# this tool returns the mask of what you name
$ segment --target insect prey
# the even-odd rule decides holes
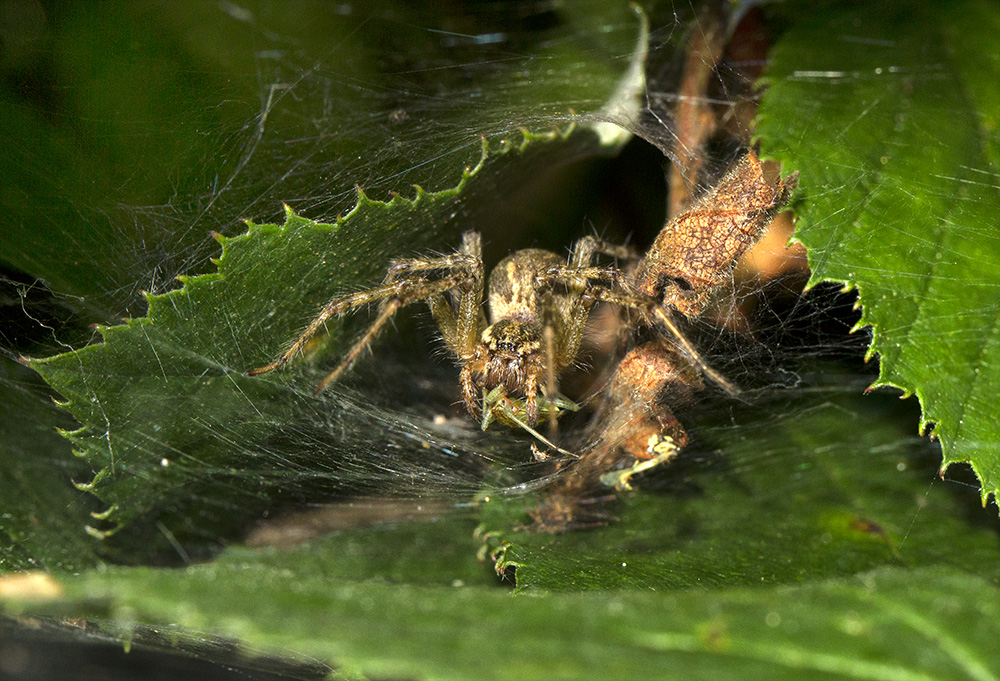
[[[797,184],[797,173],[768,181],[755,152],[751,150],[730,169],[717,185],[666,224],[628,279],[636,293],[662,301],[657,318],[674,335],[674,346],[657,339],[632,347],[618,364],[589,427],[590,444],[560,494],[570,498],[598,480],[604,485],[629,490],[631,477],[641,471],[674,458],[687,442],[687,434],[669,407],[683,403],[704,386],[697,370],[726,388],[729,382],[704,365],[685,337],[673,325],[666,310],[674,310],[689,318],[700,315],[721,287],[729,281],[739,258],[760,239],[766,226],[783,209]],[[630,467],[619,467],[629,460],[636,462]]]

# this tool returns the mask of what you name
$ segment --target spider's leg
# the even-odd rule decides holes
[[[720,373],[709,366],[678,327],[674,324],[668,311],[657,304],[653,311],[656,317],[673,336],[689,360],[696,364],[701,372],[731,395],[738,395],[741,391]]]
[[[330,317],[342,315],[357,307],[389,297],[398,291],[399,285],[395,283],[381,285],[369,290],[335,298],[326,304],[317,316],[292,344],[289,349],[274,361],[267,365],[247,371],[245,375],[254,376],[272,371],[282,366],[299,353],[304,346],[320,329]]]
[[[566,358],[567,365],[576,357],[582,342],[591,307],[597,298],[589,294],[591,290],[597,288],[590,280],[595,279],[607,280],[620,288],[625,288],[624,276],[617,268],[568,265],[549,269],[538,281],[539,286],[550,288],[557,282],[561,282],[566,286],[568,303],[563,311],[564,327],[559,337],[561,344],[556,350],[556,356]]]
[[[696,365],[705,376],[716,383],[731,395],[738,395],[740,390],[720,373],[709,366],[687,338],[671,319],[668,311],[653,298],[638,293],[614,290],[598,286],[592,286],[587,293],[595,299],[638,310],[644,313],[650,320],[654,319],[660,322],[674,338],[677,344],[689,361]]]
[[[538,393],[538,371],[532,368],[528,370],[525,383],[525,411],[526,419],[529,425],[533,425],[537,422],[538,414],[537,391]]]
[[[486,323],[483,315],[484,271],[482,256],[481,237],[479,233],[471,230],[464,233],[460,252],[468,259],[465,271],[468,277],[467,286],[460,288],[455,334],[454,353],[465,362],[472,358],[481,333]]]
[[[555,405],[557,394],[556,369],[555,329],[551,314],[547,312],[543,330],[543,339],[545,362],[546,381],[544,393],[548,404],[547,418],[548,420],[550,437],[555,438],[558,432],[557,418],[558,410]]]
[[[575,244],[569,262],[570,266],[577,267],[587,267],[591,265],[596,254],[600,254],[626,261],[638,261],[642,257],[640,253],[628,246],[610,243],[596,237],[588,235],[581,238]]]
[[[473,371],[470,364],[465,364],[460,373],[460,382],[462,389],[463,400],[467,410],[474,419],[478,419],[480,415],[480,408],[478,403],[479,393],[478,388],[473,379]]]
[[[484,280],[481,253],[481,240],[478,232],[468,231],[463,234],[463,242],[459,252],[448,256],[427,260],[407,260],[394,262],[387,276],[387,282],[409,273],[434,269],[448,270],[463,277],[455,283],[451,301],[444,291],[428,297],[427,303],[449,349],[463,361],[471,357],[483,325],[481,308],[482,304]]]
[[[441,294],[458,285],[466,276],[460,272],[430,283],[421,277],[401,281],[392,285],[397,294],[386,301],[375,320],[364,334],[352,347],[338,366],[323,379],[313,392],[318,393],[335,380],[355,361],[399,308],[417,301],[430,299]]]
[[[314,389],[314,393],[318,394],[327,386],[338,378],[357,358],[361,353],[371,342],[380,330],[403,304],[398,296],[388,300],[382,307],[375,320],[362,337],[352,346],[339,365],[322,380]]]

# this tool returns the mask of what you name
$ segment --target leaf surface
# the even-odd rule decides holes
[[[231,558],[181,571],[123,567],[63,580],[70,603],[48,608],[48,612],[78,615],[97,611],[120,622],[146,623],[134,634],[136,642],[169,623],[170,646],[193,653],[210,644],[205,631],[227,636],[256,652],[277,652],[329,664],[345,675],[439,679],[570,678],[625,678],[709,679],[743,677],[783,679],[902,679],[915,681],[996,678],[1000,668],[995,642],[998,632],[997,588],[978,578],[956,571],[888,569],[844,580],[827,580],[806,585],[718,590],[560,593],[529,598],[457,580],[450,585],[391,584],[379,579],[352,581],[277,568],[238,551]],[[254,598],[247,598],[247,585],[252,583]]]
[[[412,347],[397,352],[391,370],[370,364],[356,373],[354,388],[339,386],[325,397],[312,397],[312,389],[330,367],[299,360],[286,371],[252,379],[243,374],[278,356],[330,298],[378,284],[392,259],[454,249],[460,230],[488,227],[497,205],[506,201],[504,179],[549,168],[556,161],[610,153],[622,144],[626,133],[603,124],[566,124],[567,111],[540,112],[551,93],[533,88],[529,77],[508,99],[450,111],[464,125],[463,154],[476,154],[455,185],[432,193],[415,186],[409,196],[393,195],[387,202],[372,199],[359,188],[355,208],[332,224],[317,223],[287,211],[285,225],[251,225],[247,233],[236,238],[217,237],[223,244],[217,273],[183,278],[183,288],[161,295],[148,295],[149,314],[120,326],[100,327],[104,343],[31,363],[66,399],[65,405],[82,426],[68,436],[97,474],[80,486],[104,500],[106,511],[87,530],[104,538],[139,518],[156,525],[158,532],[135,528],[119,544],[138,548],[151,538],[167,551],[179,539],[212,544],[268,508],[289,501],[380,491],[469,494],[480,484],[485,455],[465,468],[455,464],[456,452],[475,436],[475,426],[430,430],[434,415],[451,411],[452,394],[433,396],[433,384],[458,385],[446,365],[413,367]],[[564,61],[568,68],[609,49],[624,49],[627,59],[597,62],[586,82],[567,85],[560,98],[576,87],[581,117],[614,110],[619,117],[638,106],[643,83],[639,72],[646,38],[642,14],[630,9],[610,13],[629,22],[609,31],[598,16],[579,20],[605,35],[597,52],[581,38],[541,47],[549,56],[530,63],[542,69]],[[306,354],[338,360],[366,321],[331,322],[325,350]],[[498,114],[529,103],[539,107],[529,122],[538,129],[492,127]],[[527,76],[510,65],[497,69],[519,83]],[[385,177],[395,177],[395,156],[381,165]],[[497,437],[491,457],[509,446]]]
[[[1000,208],[1000,136],[998,130],[1000,63],[995,58],[1000,15],[994,3],[965,2],[933,7],[894,1],[873,6],[826,5],[821,9],[796,4],[794,22],[774,47],[767,75],[769,89],[761,105],[759,133],[767,153],[782,161],[785,170],[801,170],[798,238],[808,249],[813,282],[834,279],[858,290],[864,312],[860,325],[871,325],[873,339],[869,354],[879,356],[880,375],[873,387],[893,386],[918,397],[922,407],[921,427],[942,441],[944,466],[968,460],[981,481],[984,500],[1000,486],[1000,428],[996,405],[1000,382],[1000,234],[995,225]]]

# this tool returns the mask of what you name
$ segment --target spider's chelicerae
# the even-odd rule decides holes
[[[677,219],[667,224],[648,254],[641,258],[630,249],[587,236],[576,242],[567,260],[545,249],[521,249],[504,258],[490,273],[487,292],[489,320],[483,311],[484,279],[480,233],[465,231],[459,252],[446,256],[393,261],[381,286],[331,299],[285,352],[272,363],[248,372],[252,376],[272,371],[292,359],[328,319],[377,301],[381,307],[373,323],[317,388],[319,392],[348,369],[400,307],[424,300],[429,306],[447,346],[461,365],[460,380],[464,403],[471,416],[483,419],[484,427],[498,412],[502,420],[530,430],[541,414],[546,414],[553,428],[559,409],[572,404],[557,394],[557,375],[576,360],[591,307],[599,300],[637,311],[648,324],[666,327],[687,357],[707,376],[733,391],[727,381],[707,366],[670,318],[671,309],[690,315],[699,313],[707,295],[732,270],[737,258],[758,239],[765,223],[786,201],[789,187],[764,182],[756,156],[750,151],[710,195],[732,184],[726,180],[741,173],[758,175],[762,199],[749,217],[718,216],[719,210],[696,207],[677,218],[707,216],[710,233],[715,221],[728,220],[724,233],[716,227],[715,241],[694,239],[689,228],[670,236]],[[627,269],[594,263],[600,254],[630,263]]]

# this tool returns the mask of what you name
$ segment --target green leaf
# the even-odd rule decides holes
[[[130,529],[117,546],[142,551],[151,540],[167,551],[190,538],[207,546],[232,533],[261,512],[283,502],[314,497],[416,489],[422,494],[470,494],[481,484],[481,461],[455,466],[456,451],[476,436],[474,426],[431,428],[434,415],[450,410],[451,394],[428,399],[409,357],[396,357],[394,386],[384,386],[385,365],[355,372],[361,390],[339,387],[321,399],[310,394],[324,370],[300,361],[288,371],[251,379],[242,374],[278,356],[329,298],[379,282],[392,258],[452,248],[461,229],[488,226],[498,204],[505,201],[504,178],[539,171],[561,160],[613,152],[623,143],[626,134],[603,123],[556,126],[566,112],[539,113],[541,92],[532,88],[517,91],[526,102],[499,101],[452,115],[468,129],[489,131],[489,136],[466,137],[464,148],[477,150],[477,164],[465,167],[456,186],[431,193],[416,186],[408,198],[398,194],[385,202],[371,199],[359,189],[356,206],[333,224],[314,223],[288,210],[284,226],[251,224],[247,233],[235,238],[217,237],[223,246],[217,273],[183,278],[183,288],[161,295],[148,295],[149,316],[100,330],[104,343],[31,363],[62,396],[81,428],[67,435],[97,474],[80,486],[102,498],[107,510],[87,530],[103,538],[138,520],[156,524],[153,533],[143,526]],[[637,108],[643,80],[638,75],[646,37],[642,16],[633,10],[611,14],[628,17],[630,59],[595,66],[574,97],[588,108],[573,115],[630,115],[627,107]],[[489,128],[498,113],[529,102],[539,105],[531,121],[541,132],[520,128],[498,133]],[[322,355],[340,356],[354,333],[331,322],[332,333]],[[552,52],[551,61],[579,65],[582,34]],[[478,457],[493,458],[517,446],[497,437]],[[375,165],[390,178],[395,161]],[[624,27],[607,46],[622,47]],[[346,326],[363,329],[364,319]],[[440,376],[443,368],[422,369]],[[526,75],[507,73],[517,81]]]
[[[851,395],[852,386],[859,393],[865,377],[851,378],[822,363],[801,375],[823,376],[819,383],[777,392],[734,410],[709,403],[683,416],[694,440],[676,461],[640,478],[641,489],[604,511],[617,520],[597,531],[578,531],[554,536],[508,529],[525,522],[517,513],[525,507],[497,497],[484,510],[484,518],[500,573],[515,566],[518,590],[711,588],[804,582],[856,574],[884,566],[920,567],[942,565],[962,568],[1000,585],[1000,547],[996,543],[997,520],[979,520],[986,512],[979,509],[975,525],[966,516],[973,494],[962,497],[935,478],[937,448],[908,431],[915,415],[912,407],[887,395]]]
[[[73,427],[72,419],[47,398],[42,383],[34,372],[5,358],[0,358],[0,382],[4,387],[4,396],[0,403],[0,500],[0,573],[16,570],[43,569],[67,573],[81,570],[97,563],[96,546],[83,530],[82,522],[97,506],[92,497],[73,488],[71,480],[86,479],[92,474],[88,466],[72,455],[70,445],[56,429]]]
[[[974,576],[953,571],[888,569],[845,580],[829,580],[801,586],[677,592],[594,592],[526,597],[456,581],[449,585],[392,584],[378,579],[355,581],[332,575],[308,576],[238,552],[231,559],[180,570],[116,568],[63,580],[70,603],[43,609],[64,615],[101,614],[115,621],[145,624],[124,637],[141,641],[170,623],[170,645],[197,653],[206,646],[205,631],[237,640],[251,653],[283,651],[287,655],[328,663],[344,677],[453,679],[629,678],[702,679],[732,678],[817,679],[995,679],[1000,670],[997,588]],[[8,610],[24,611],[23,607],[8,602]]]
[[[808,249],[813,282],[836,280],[858,289],[864,312],[860,325],[871,325],[873,338],[869,354],[879,356],[880,375],[873,387],[893,386],[917,395],[922,407],[921,427],[941,440],[945,466],[968,460],[982,483],[983,501],[1000,487],[1000,425],[995,404],[1000,386],[1000,268],[1000,241],[996,228],[1000,197],[995,179],[1000,171],[1000,138],[998,128],[1000,62],[985,55],[996,54],[1000,17],[996,4],[981,2],[948,3],[938,6],[893,2],[870,6],[798,4],[791,10],[795,19],[773,49],[767,77],[770,86],[761,106],[759,133],[768,154],[782,161],[785,170],[801,170],[797,237]]]

